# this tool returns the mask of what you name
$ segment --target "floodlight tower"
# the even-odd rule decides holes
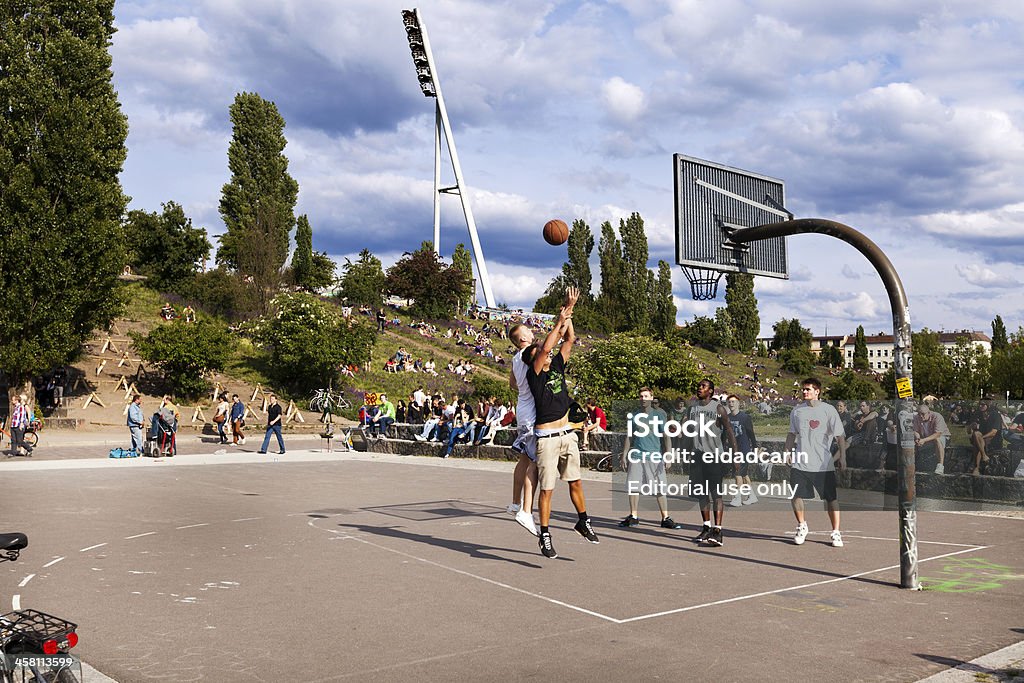
[[[493,308],[496,304],[492,293],[488,272],[478,237],[476,225],[466,192],[461,169],[448,116],[434,64],[426,29],[420,19],[417,9],[401,11],[419,83],[423,94],[436,99],[435,124],[434,166],[434,224],[433,241],[435,253],[440,257],[440,194],[457,194],[460,199],[470,237],[476,267],[486,305]],[[441,188],[441,152],[440,139],[443,131],[455,178],[455,185]]]

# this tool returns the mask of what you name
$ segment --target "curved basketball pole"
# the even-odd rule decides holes
[[[731,234],[730,240],[741,244],[771,238],[810,233],[821,234],[837,238],[853,246],[871,262],[884,283],[892,311],[895,348],[893,366],[896,380],[911,379],[911,327],[908,301],[904,287],[890,260],[880,248],[863,234],[851,227],[841,223],[823,219],[812,218],[792,220],[742,229]],[[914,442],[904,435],[901,421],[897,419],[898,439],[900,443],[900,457],[897,469],[897,481],[899,497],[900,533],[900,588],[920,590],[918,574],[915,457]],[[897,399],[896,415],[903,411],[903,399]]]

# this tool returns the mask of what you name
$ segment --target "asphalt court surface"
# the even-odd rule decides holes
[[[286,463],[5,473],[4,526],[28,531],[32,544],[19,562],[0,565],[0,598],[72,618],[81,624],[80,656],[115,680],[499,680],[570,675],[605,680],[627,676],[751,680],[786,676],[848,680],[915,680],[1021,640],[1024,621],[1024,520],[922,512],[919,521],[922,592],[899,590],[898,521],[895,512],[846,512],[843,517],[845,549],[829,547],[826,516],[817,502],[808,505],[811,535],[804,546],[792,545],[793,517],[788,511],[726,510],[724,548],[696,547],[689,539],[698,531],[696,511],[673,513],[685,530],[662,530],[649,512],[639,527],[620,530],[608,480],[584,483],[600,544],[589,544],[571,529],[576,520],[563,485],[555,492],[552,530],[559,559],[542,558],[535,542],[504,510],[511,493],[511,465],[446,466],[438,460],[364,457],[319,463]]]

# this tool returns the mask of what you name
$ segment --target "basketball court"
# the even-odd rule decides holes
[[[845,548],[828,546],[824,512],[808,507],[812,533],[804,546],[792,545],[793,518],[784,511],[726,513],[724,548],[695,547],[697,512],[673,512],[686,530],[662,530],[650,514],[641,512],[641,527],[621,530],[610,479],[597,474],[584,485],[601,544],[588,544],[571,529],[575,515],[563,488],[556,490],[552,528],[558,559],[543,558],[535,541],[504,510],[510,494],[511,464],[348,454],[310,457],[312,461],[216,465],[210,456],[178,456],[173,464],[120,471],[116,482],[98,468],[12,472],[14,516],[7,520],[28,532],[33,543],[20,561],[4,567],[4,584],[17,592],[22,605],[69,616],[81,624],[79,656],[116,680],[502,680],[537,676],[756,679],[805,676],[860,680],[914,680],[1019,641],[1024,590],[1024,520],[937,513],[922,514],[918,542],[923,592],[900,590],[896,512],[845,512]],[[28,514],[29,492],[42,486],[74,503]]]

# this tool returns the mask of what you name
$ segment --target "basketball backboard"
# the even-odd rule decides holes
[[[772,238],[745,244],[731,243],[727,237],[733,231],[792,219],[792,215],[785,210],[784,184],[781,180],[676,153],[674,160],[676,237],[676,261],[684,270],[696,268],[724,272],[742,272],[756,275],[788,279],[787,252],[785,238]]]

